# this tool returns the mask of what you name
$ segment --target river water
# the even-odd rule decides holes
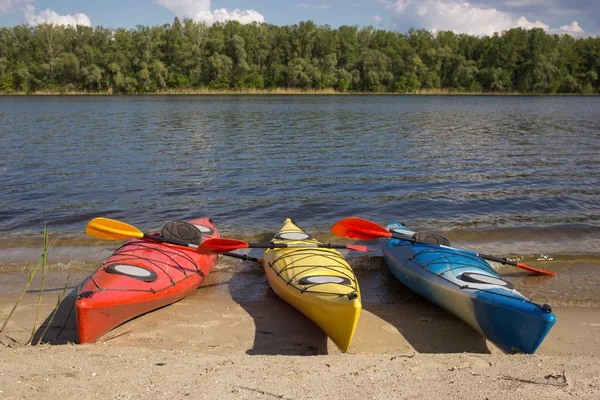
[[[0,97],[0,272],[23,270],[38,259],[44,223],[55,241],[49,255],[53,268],[93,271],[117,244],[85,237],[86,223],[99,216],[121,220],[148,232],[171,220],[211,216],[225,237],[268,240],[287,216],[322,240],[344,242],[328,231],[332,224],[343,217],[360,216],[384,225],[397,219],[417,230],[439,231],[450,238],[454,246],[520,259],[535,266],[560,272],[556,278],[533,278],[509,268],[503,270],[524,294],[561,304],[600,305],[600,171],[600,97],[307,95],[291,96],[128,96]],[[347,254],[366,282],[386,270],[377,256]],[[262,271],[222,257],[217,268]]]

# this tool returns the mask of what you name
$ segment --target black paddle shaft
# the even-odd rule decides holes
[[[165,243],[183,246],[196,249],[199,245],[192,244],[182,240],[171,238],[166,240],[163,236],[157,235],[152,235],[144,233],[144,238],[150,240],[155,241],[161,243]],[[241,259],[245,261],[250,261],[257,262],[261,261],[258,258],[252,257],[246,255],[242,255],[230,252],[222,254],[231,257]]]
[[[181,240],[173,238],[167,239],[162,236],[158,235],[153,235],[145,233],[143,233],[143,238],[146,239],[161,243],[166,243],[171,244],[188,247],[196,247],[198,246],[193,246],[188,242]]]
[[[504,265],[508,264],[509,265],[517,266],[517,263],[506,259],[507,258],[502,258],[489,255],[480,254],[469,250],[463,250],[474,254],[484,259],[500,263]],[[437,245],[435,244],[429,243],[425,241],[417,240],[416,238],[406,235],[401,234],[396,232],[389,232],[392,234],[392,238],[408,241],[414,244],[420,244]],[[449,247],[448,245],[444,247]]]
[[[345,245],[328,244],[310,243],[287,244],[285,243],[261,242],[263,243],[248,243],[248,248],[264,248],[268,249],[283,248],[319,248],[342,249],[346,249],[349,247]]]

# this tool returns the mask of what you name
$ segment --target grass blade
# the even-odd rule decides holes
[[[27,291],[37,272],[39,268],[42,263],[43,256],[40,257],[32,271],[30,273],[26,284],[17,301],[14,305],[11,311],[7,317],[4,323],[0,329],[1,333],[5,328],[17,307]]]
[[[42,343],[42,340],[46,334],[46,333],[51,325],[59,309],[60,305],[65,297],[66,292],[71,282],[70,281],[70,273],[69,273],[62,292],[58,295],[57,303],[49,320],[44,330],[39,338],[38,345]]]
[[[41,258],[42,260],[42,278],[41,285],[39,293],[38,301],[34,323],[32,330],[30,339],[28,340],[27,344],[31,343],[34,337],[39,315],[39,312],[43,295],[45,284],[45,280],[47,272],[47,254],[49,246],[48,241],[47,225],[44,226],[43,245],[43,250]]]

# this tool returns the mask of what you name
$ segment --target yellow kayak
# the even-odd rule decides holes
[[[343,352],[348,351],[362,307],[358,282],[351,268],[341,254],[334,249],[322,248],[276,248],[266,250],[264,257],[264,268],[270,285],[277,295],[318,325],[339,348]],[[272,240],[273,243],[296,244],[318,244],[322,243],[298,227],[288,218],[281,229]]]

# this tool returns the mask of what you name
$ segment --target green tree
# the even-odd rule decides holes
[[[88,89],[101,91],[102,87],[103,75],[103,70],[95,64],[90,65],[85,67],[81,70],[84,81],[84,86]]]
[[[367,49],[361,56],[359,62],[359,66],[361,73],[362,83],[362,89],[369,91],[386,91],[393,80],[393,75],[388,70],[390,62],[389,58],[379,50]]]
[[[209,88],[214,89],[221,90],[230,88],[230,75],[232,70],[233,62],[230,57],[223,54],[214,54],[208,59],[209,69]]]
[[[13,77],[11,74],[3,73],[1,74],[0,75],[0,92],[7,93],[12,93],[14,90],[14,82]]]
[[[41,24],[37,26],[20,25],[10,28],[0,28],[0,91],[7,92],[11,90],[30,92],[43,89],[63,91],[78,89],[119,93],[143,93],[172,88],[252,89],[261,88],[335,89],[339,91],[393,91],[403,93],[440,88],[459,91],[546,93],[600,93],[600,37],[574,38],[568,35],[552,35],[539,28],[529,30],[518,28],[482,37],[445,31],[433,32],[411,29],[406,33],[378,30],[373,27],[341,26],[335,30],[330,25],[318,26],[311,21],[285,26],[258,23],[244,24],[234,21],[216,23],[210,26],[187,19],[174,18],[173,23],[154,27],[141,26],[131,29]]]

